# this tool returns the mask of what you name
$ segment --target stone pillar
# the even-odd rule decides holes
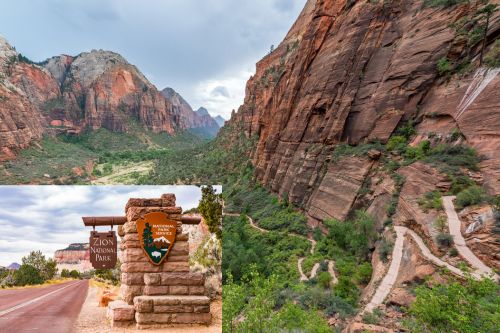
[[[129,312],[132,305],[135,312],[135,321],[138,328],[169,326],[177,324],[207,324],[211,323],[210,300],[205,294],[205,279],[203,273],[190,273],[189,260],[189,238],[187,233],[183,233],[181,218],[182,208],[175,206],[176,196],[172,194],[166,194],[158,199],[130,199],[127,204],[125,210],[128,221],[118,230],[121,237],[121,286],[120,291],[123,301],[122,306],[111,305],[115,312]],[[168,256],[162,264],[158,266],[151,264],[139,244],[136,221],[151,212],[164,212],[169,219],[178,221],[176,239],[174,244]],[[114,327],[132,323],[129,316],[111,315],[112,318],[124,318],[123,322],[113,322]]]

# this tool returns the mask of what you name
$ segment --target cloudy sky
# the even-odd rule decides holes
[[[196,109],[203,105],[214,115],[219,114],[228,119],[232,109],[238,107],[243,101],[246,80],[255,72],[255,63],[269,51],[271,45],[280,43],[304,6],[306,0],[20,0],[14,1],[0,0],[0,32],[17,50],[37,62],[57,54],[75,54],[93,49],[106,49],[120,53],[130,62],[136,65],[160,90],[168,86],[177,90]]]
[[[69,243],[87,243],[91,229],[84,227],[81,216],[123,216],[125,204],[130,197],[143,198],[158,198],[164,193],[176,193],[177,205],[186,210],[197,206],[201,196],[201,189],[195,186],[26,186],[0,186],[0,266],[7,266],[13,262],[21,263],[21,258],[33,250],[41,250],[47,257],[52,257],[56,250],[65,248]],[[97,229],[109,230],[109,226]],[[217,186],[218,192],[222,189]]]

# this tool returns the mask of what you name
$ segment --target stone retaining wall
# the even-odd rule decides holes
[[[175,194],[166,194],[158,199],[129,199],[125,211],[127,218],[127,222],[119,228],[121,256],[121,285],[120,292],[123,302],[111,303],[108,312],[114,326],[122,326],[136,323],[139,328],[170,326],[178,324],[209,324],[211,320],[210,307],[210,300],[205,294],[205,278],[202,273],[190,273],[189,260],[189,238],[187,233],[183,233],[181,219],[182,208],[175,206]],[[177,228],[176,240],[168,256],[162,264],[158,266],[151,264],[139,244],[136,221],[151,212],[164,212],[169,219],[178,221]]]

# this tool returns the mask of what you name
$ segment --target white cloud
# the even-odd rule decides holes
[[[194,97],[192,97],[193,105],[196,105],[196,109],[200,106],[204,106],[212,116],[220,115],[227,120],[230,118],[232,110],[237,110],[243,102],[245,95],[245,89],[247,80],[253,75],[252,71],[247,69],[241,71],[234,76],[230,75],[214,79],[206,80],[199,83],[195,88],[194,93]]]

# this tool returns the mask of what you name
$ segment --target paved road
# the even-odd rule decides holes
[[[493,270],[487,266],[477,257],[474,254],[467,245],[461,233],[461,222],[455,210],[453,202],[454,196],[447,196],[442,198],[444,206],[448,219],[449,229],[454,241],[454,244],[458,252],[471,266],[475,268],[477,273],[483,275],[494,275]]]
[[[41,333],[70,333],[80,311],[87,294],[88,288],[88,280],[81,281],[74,281],[42,288],[29,288],[17,290],[0,291],[0,332],[30,333],[34,332]]]

